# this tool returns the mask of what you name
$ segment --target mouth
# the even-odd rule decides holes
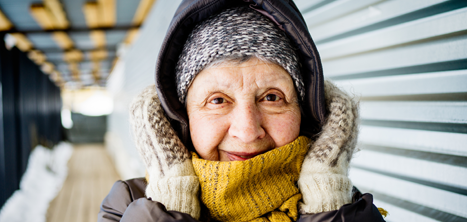
[[[251,153],[243,152],[230,152],[224,151],[227,155],[230,161],[244,161],[252,158],[265,152],[267,151]]]

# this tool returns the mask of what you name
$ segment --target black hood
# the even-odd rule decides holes
[[[248,5],[270,18],[284,31],[298,50],[301,66],[301,73],[303,77],[305,88],[305,97],[301,104],[302,112],[301,134],[310,136],[319,131],[325,119],[324,86],[322,68],[319,54],[307,28],[303,17],[292,0],[281,0],[184,0],[180,5],[175,14],[172,20],[163,43],[158,57],[155,76],[156,80],[156,89],[160,99],[162,106],[171,122],[172,126],[179,134],[180,138],[184,144],[191,148],[191,142],[189,135],[188,117],[185,106],[179,102],[176,89],[175,76],[175,68],[184,45],[189,35],[196,24],[225,9],[241,5]]]

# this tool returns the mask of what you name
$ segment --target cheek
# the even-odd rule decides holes
[[[299,110],[298,112],[289,112],[273,116],[268,116],[265,121],[266,125],[265,126],[266,130],[273,140],[274,140],[276,147],[279,147],[287,144],[295,140],[299,136],[300,130],[300,126],[301,118]]]
[[[190,129],[190,133],[193,144],[195,149],[202,159],[217,161],[219,160],[218,149],[218,145],[223,139],[226,133],[225,126],[225,122],[220,118],[209,116],[204,116],[200,114],[194,114],[189,116]]]

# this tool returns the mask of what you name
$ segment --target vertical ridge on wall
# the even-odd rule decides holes
[[[388,221],[467,221],[467,136],[467,1],[420,0],[406,1],[357,1],[319,1],[296,0],[297,5],[303,12],[311,34],[317,44],[322,59],[325,78],[333,80],[340,87],[353,94],[361,100],[361,123],[358,148],[362,150],[356,153],[351,165],[350,176],[355,186],[364,192],[373,192],[376,206],[388,209],[389,213]]]
[[[45,147],[52,148],[62,140],[61,115],[60,117],[62,103],[60,93],[60,89],[50,80],[48,75],[44,74],[38,66],[27,57],[27,55],[14,46],[11,50],[6,48],[2,38],[0,38],[0,136],[0,208],[15,190],[19,189],[21,178],[27,167],[30,153],[34,147],[39,144]]]

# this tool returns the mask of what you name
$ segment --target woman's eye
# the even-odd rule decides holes
[[[216,104],[221,104],[225,102],[225,99],[221,98],[216,98],[212,100],[211,99],[211,103]]]
[[[277,101],[281,98],[280,97],[274,94],[268,94],[264,99],[267,101]]]

